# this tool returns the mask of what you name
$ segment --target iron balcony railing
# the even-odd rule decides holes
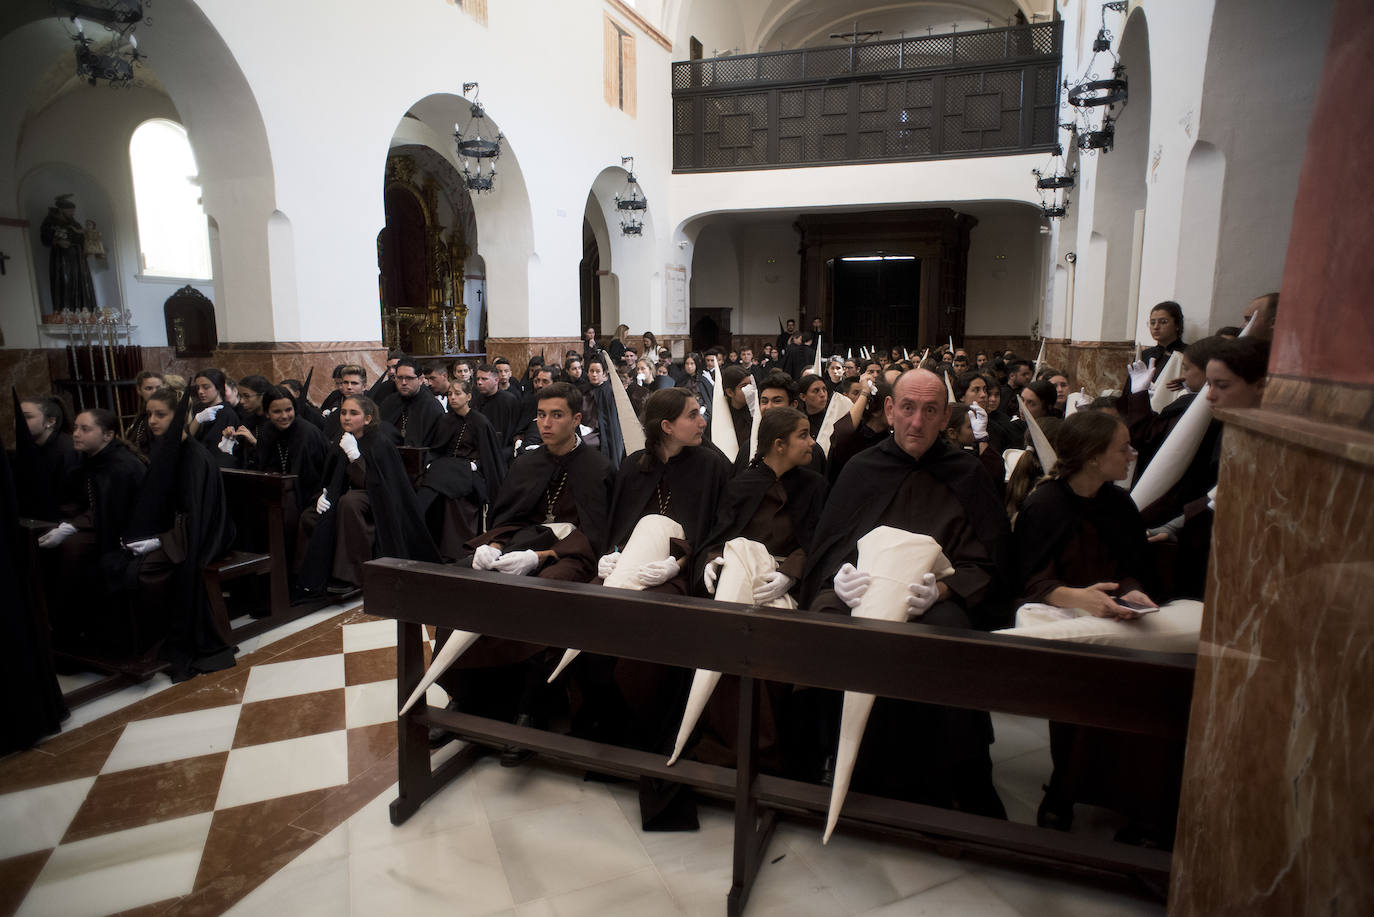
[[[899,39],[848,46],[810,48],[673,63],[674,171],[710,171],[992,155],[1051,150],[1057,138],[1062,33],[1060,22]]]

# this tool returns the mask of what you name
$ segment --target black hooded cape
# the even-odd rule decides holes
[[[478,394],[473,397],[472,406],[488,419],[495,431],[503,454],[508,454],[516,436],[523,426],[520,397],[507,390],[498,390],[495,394],[488,396]]]
[[[540,523],[543,517],[545,493],[556,472],[565,467],[568,473],[567,482],[578,508],[579,527],[599,556],[609,542],[611,497],[615,473],[608,460],[596,450],[580,445],[565,456],[554,456],[544,447],[523,451],[515,458],[489,513],[489,529],[512,525],[521,527]]]
[[[778,478],[767,464],[761,461],[754,463],[729,481],[719,507],[714,526],[705,544],[713,551],[739,535],[754,516],[765,495],[775,482],[781,483],[787,496],[786,508],[799,548],[809,553],[813,545],[812,540],[824,508],[828,486],[824,477],[807,467],[796,467]],[[705,560],[705,551],[698,554],[695,580],[700,582]]]
[[[1010,530],[1006,513],[987,474],[976,459],[938,438],[919,460],[911,457],[890,437],[850,459],[829,497],[817,530],[803,589],[803,606],[808,608],[844,563],[857,561],[857,541],[880,523],[892,500],[909,475],[922,471],[946,488],[963,509],[965,521],[973,538],[982,546],[988,558],[976,563],[992,581],[976,608],[965,609],[972,624],[980,629],[995,629],[1008,623],[1007,595],[1002,581],[1010,567]],[[946,545],[947,556],[958,572],[963,560]],[[909,531],[920,532],[920,519],[910,519]]]
[[[440,427],[446,413],[440,406],[428,389],[422,386],[420,391],[413,396],[407,397],[398,392],[390,396],[380,406],[381,419],[400,432],[403,445],[434,450],[440,445],[442,438]]]
[[[33,597],[30,568],[22,556],[27,536],[20,530],[15,484],[7,454],[0,446],[0,580],[7,590],[5,600],[0,606],[0,689],[7,700],[0,709],[0,755],[30,747],[42,737],[57,732],[69,714],[54,669],[48,632],[39,616]]]
[[[250,468],[262,472],[297,475],[297,492],[302,499],[318,494],[322,487],[323,473],[327,451],[325,436],[314,426],[299,415],[285,431],[278,430],[272,423],[265,424],[258,439],[257,446],[250,454]]]
[[[464,418],[451,411],[444,416],[441,426],[442,442],[438,457],[431,462],[425,471],[419,497],[422,510],[438,495],[453,499],[469,499],[478,506],[486,504],[500,491],[505,473],[505,461],[490,422],[478,411],[470,410]],[[467,454],[476,451],[477,459],[464,458],[455,453],[460,452]],[[476,460],[477,472],[472,471],[470,462]]]
[[[74,477],[72,490],[78,513],[90,510],[98,551],[103,552],[120,549],[120,540],[132,518],[146,471],[145,465],[120,439],[114,439],[94,456],[86,457]]]
[[[59,429],[54,431],[45,443],[40,445],[34,441],[22,412],[20,399],[12,388],[15,424],[15,465],[13,472],[18,513],[20,517],[51,521],[59,518],[59,507],[64,495],[68,492],[68,480],[79,470],[80,458],[74,449],[71,435]]]
[[[647,450],[640,450],[627,458],[617,474],[612,505],[611,546],[623,548],[641,517],[657,513],[656,492],[660,481],[666,481],[670,498],[665,515],[682,525],[685,539],[693,554],[682,561],[683,570],[689,570],[698,552],[704,548],[731,473],[731,467],[717,449],[708,445],[684,448],[665,463],[654,458],[645,465]]]
[[[598,449],[611,463],[613,467],[618,469],[625,456],[625,446],[612,384],[608,379],[599,385],[590,385],[584,395],[584,401],[589,401],[593,405],[595,426],[599,441]],[[585,409],[583,423],[592,428],[588,423]]]

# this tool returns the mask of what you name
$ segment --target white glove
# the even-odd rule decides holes
[[[601,557],[598,562],[597,569],[599,577],[604,580],[610,576],[614,571],[617,565],[621,555],[619,551],[615,551]]]
[[[39,546],[45,548],[57,547],[78,530],[68,522],[62,522],[58,526],[39,537],[38,542]]]
[[[327,496],[327,490],[322,492],[316,503],[316,509],[318,514],[322,515],[328,511],[332,505]]]
[[[741,390],[745,396],[746,404],[751,414],[757,415],[759,407],[757,388],[751,377],[743,386]]]
[[[648,588],[664,584],[679,574],[680,568],[678,561],[670,557],[664,560],[647,563],[640,568],[636,578],[641,587]]]
[[[147,539],[126,543],[125,548],[134,554],[139,556],[147,554],[161,547],[161,543],[160,538],[155,537]]]
[[[753,589],[753,601],[757,604],[764,604],[780,598],[788,592],[796,580],[779,571],[775,571],[767,576],[762,584]]]
[[[870,397],[877,397],[878,391],[876,384],[872,378],[865,377],[864,381]]]
[[[339,446],[351,463],[360,457],[360,452],[356,438],[352,433],[344,432],[339,441]]]
[[[719,576],[724,563],[724,557],[722,556],[709,561],[706,566],[704,572],[704,580],[706,589],[709,594],[714,595],[716,590]]]
[[[237,443],[235,439],[231,438],[222,438],[218,445],[218,450],[227,455],[231,455],[234,453]]]
[[[988,416],[986,410],[980,405],[974,402],[968,409],[970,425],[975,441],[982,442],[988,440]]]
[[[1132,393],[1141,393],[1147,391],[1151,382],[1155,365],[1155,360],[1152,356],[1147,366],[1144,362],[1137,360],[1128,365],[1128,371]]]
[[[1215,486],[1208,492],[1208,499],[1207,503],[1208,509],[1215,513],[1216,509],[1216,503],[1217,487]]]
[[[636,380],[638,384],[642,386],[646,383],[646,376],[642,373],[638,373],[636,376]]]
[[[927,573],[919,583],[910,584],[907,600],[907,609],[908,617],[921,617],[938,600],[938,589],[933,573]]]
[[[871,579],[869,574],[858,571],[852,564],[846,563],[836,573],[833,582],[834,590],[839,598],[852,609],[858,605],[868,589]]]
[[[222,408],[224,404],[218,404],[204,409],[195,415],[194,420],[200,424],[206,424],[212,422]]]
[[[539,565],[538,554],[532,550],[523,550],[502,554],[492,565],[492,570],[514,576],[522,576],[533,572]]]
[[[501,548],[488,544],[477,546],[473,556],[473,569],[480,570],[492,570],[494,564],[501,556]]]

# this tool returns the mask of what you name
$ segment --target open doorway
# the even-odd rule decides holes
[[[884,347],[916,343],[919,335],[921,262],[914,254],[883,254],[853,255],[830,259],[827,263],[833,300],[829,311],[834,317],[833,340],[853,346],[863,345]]]

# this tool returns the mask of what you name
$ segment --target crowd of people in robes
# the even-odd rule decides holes
[[[858,547],[868,534],[889,529],[933,538],[941,568],[912,574],[899,615],[919,623],[992,632],[1017,626],[1020,611],[1048,607],[1130,626],[1174,599],[1202,599],[1223,425],[1210,411],[1257,406],[1263,390],[1277,294],[1253,301],[1239,326],[1184,344],[1181,306],[1162,302],[1149,313],[1154,344],[1125,369],[1119,390],[1091,393],[1044,359],[954,347],[838,345],[816,320],[803,332],[790,320],[756,357],[752,347],[672,356],[648,331],[636,343],[623,324],[606,339],[589,327],[578,349],[529,359],[518,373],[509,360],[420,360],[394,352],[378,380],[357,364],[339,365],[318,404],[305,383],[202,369],[188,380],[149,369],[135,380],[144,409],[124,432],[104,409],[71,410],[51,394],[17,395],[13,487],[6,490],[5,562],[12,568],[24,537],[16,519],[45,520],[32,590],[46,599],[47,624],[13,628],[36,649],[10,676],[42,687],[6,732],[7,747],[22,747],[57,729],[64,709],[45,679],[45,653],[91,645],[164,659],[177,679],[233,665],[233,647],[207,610],[199,570],[229,549],[254,517],[224,502],[224,468],[295,477],[285,513],[295,599],[305,601],[357,592],[364,562],[379,555],[457,564],[512,577],[525,576],[852,615],[872,586]],[[733,763],[738,687],[729,677],[701,696],[693,719],[682,714],[703,673],[551,647],[440,632],[436,659],[453,639],[438,679],[453,709],[713,763]],[[993,724],[988,713],[878,699],[850,783],[855,790],[1005,818],[992,778]],[[1040,825],[1068,830],[1078,803],[1112,806],[1130,820],[1120,840],[1170,846],[1182,756],[1176,744],[1051,723],[1053,769],[1038,816]],[[760,764],[765,771],[822,783],[834,781],[839,693],[768,684],[760,712]],[[646,778],[639,794],[646,829],[683,829],[697,825],[690,789]],[[423,453],[418,479],[402,462],[402,446]],[[517,766],[529,752],[510,746],[500,762]]]

